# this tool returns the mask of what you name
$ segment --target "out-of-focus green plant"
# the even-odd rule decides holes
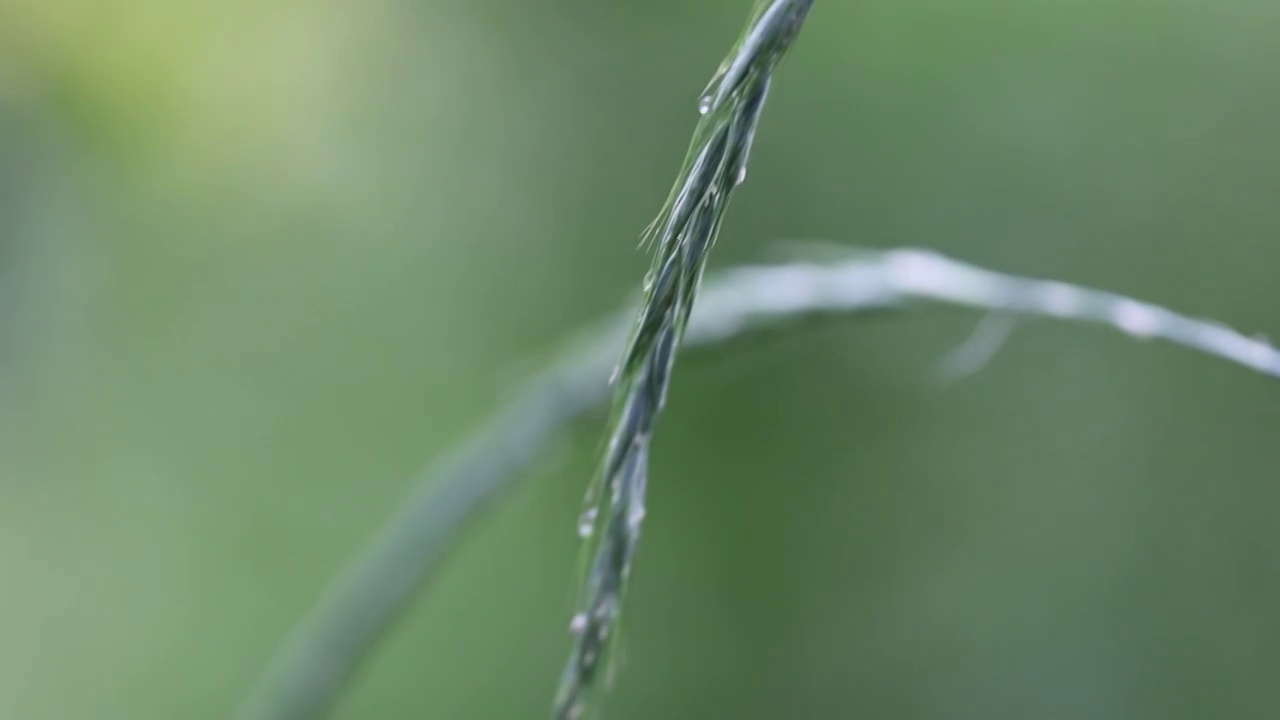
[[[428,473],[440,490],[416,494],[360,561],[334,583],[313,615],[301,626],[240,716],[245,720],[307,720],[325,715],[357,664],[441,559],[460,529],[525,467],[564,424],[604,401],[612,384],[614,398],[604,459],[591,484],[579,526],[588,558],[580,606],[569,625],[576,641],[553,706],[556,720],[576,720],[589,710],[589,700],[614,637],[644,514],[649,446],[680,344],[706,344],[731,337],[749,328],[804,316],[900,307],[919,299],[969,306],[1008,315],[1037,315],[1106,324],[1138,339],[1161,338],[1280,377],[1280,355],[1263,342],[1126,297],[1057,282],[1029,280],[979,269],[926,252],[905,250],[866,255],[842,264],[785,266],[735,271],[711,287],[697,313],[693,301],[734,189],[745,177],[748,158],[774,72],[812,8],[812,0],[761,0],[753,7],[747,27],[699,100],[700,119],[677,181],[659,214],[644,234],[656,247],[638,314],[625,316],[532,381],[525,393],[459,452]],[[979,352],[985,357],[1000,342],[995,339]],[[618,344],[624,344],[621,362],[614,366]]]
[[[313,612],[300,624],[239,716],[243,720],[312,720],[326,715],[359,663],[390,627],[397,614],[429,579],[464,530],[537,459],[561,430],[608,399],[615,359],[632,324],[633,313],[626,312],[592,333],[531,379],[517,397],[462,446],[425,471],[419,488],[348,571],[334,580]],[[792,325],[805,318],[840,317],[873,311],[904,310],[925,303],[962,306],[1012,317],[1043,317],[1108,326],[1139,340],[1159,339],[1280,378],[1280,354],[1260,339],[1245,337],[1218,323],[1190,318],[1160,307],[1120,295],[1056,281],[1028,279],[982,269],[926,251],[907,249],[864,254],[841,262],[792,264],[727,271],[708,282],[688,325],[684,344],[697,347],[716,344],[764,327]]]

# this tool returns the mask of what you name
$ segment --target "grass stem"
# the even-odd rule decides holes
[[[428,582],[470,525],[535,463],[554,438],[577,419],[603,406],[610,397],[609,377],[635,316],[628,311],[586,338],[530,380],[520,393],[467,441],[423,472],[399,510],[345,572],[335,577],[315,607],[294,630],[237,717],[241,720],[315,720],[327,716],[359,667],[418,591]],[[689,320],[683,344],[690,348],[716,345],[761,328],[783,326],[801,319],[910,308],[929,303],[960,306],[1012,316],[1042,317],[1101,325],[1138,339],[1159,339],[1280,378],[1280,353],[1261,340],[1244,336],[1216,322],[1195,319],[1124,296],[1055,281],[1023,278],[983,269],[922,250],[903,249],[861,255],[834,263],[802,263],[733,269],[709,279]]]

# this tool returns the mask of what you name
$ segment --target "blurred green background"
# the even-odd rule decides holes
[[[0,719],[226,719],[298,615],[402,498],[414,469],[473,430],[568,333],[631,299],[648,262],[635,240],[668,191],[694,124],[696,96],[743,24],[748,0],[511,0],[323,1],[0,0]],[[630,594],[623,674],[607,705],[607,718],[1254,718],[1280,715],[1280,386],[1222,362],[1092,329],[1039,323],[1021,330],[983,373],[950,386],[936,381],[937,362],[973,328],[974,315],[942,310],[823,325],[684,360],[654,449],[649,520]],[[992,267],[1112,288],[1255,331],[1279,334],[1280,6],[1273,0],[819,1],[766,110],[750,179],[738,195],[712,266],[787,258],[786,241],[925,246]],[[564,655],[578,547],[573,529],[600,436],[599,418],[579,429],[477,528],[362,675],[338,718],[544,718]]]

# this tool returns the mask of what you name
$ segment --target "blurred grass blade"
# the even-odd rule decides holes
[[[316,606],[295,629],[238,715],[239,720],[316,720],[327,715],[359,666],[420,588],[430,579],[463,533],[501,493],[525,475],[554,437],[574,420],[604,404],[609,396],[608,376],[635,317],[628,311],[571,348],[547,369],[531,378],[519,395],[467,441],[426,470],[400,509],[347,571],[335,577]],[[1124,296],[1054,281],[1029,279],[986,270],[922,250],[904,249],[856,256],[839,261],[730,269],[709,280],[688,323],[685,346],[716,345],[758,329],[808,319],[912,307],[920,301],[961,306],[1013,316],[1036,316],[1098,324],[1140,339],[1160,339],[1280,378],[1280,353],[1259,339],[1247,337],[1215,322],[1195,319]]]

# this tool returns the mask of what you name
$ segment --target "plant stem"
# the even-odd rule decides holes
[[[559,720],[578,720],[587,708],[588,696],[608,655],[640,535],[645,509],[649,448],[656,424],[664,406],[671,375],[704,268],[735,188],[745,180],[747,162],[775,69],[793,42],[814,0],[762,0],[754,5],[747,27],[709,84],[697,105],[701,116],[683,166],[670,195],[648,233],[657,248],[645,285],[644,300],[618,369],[613,413],[607,431],[608,445],[600,468],[591,483],[579,528],[591,556],[578,609],[571,624],[576,639],[557,692],[553,716]]]
[[[335,577],[312,612],[296,627],[237,716],[241,720],[315,720],[327,716],[363,660],[388,631],[398,615],[431,578],[467,528],[537,460],[550,441],[576,419],[604,405],[609,397],[609,374],[635,314],[624,313],[531,379],[517,397],[472,437],[423,473],[401,508],[345,572]],[[1114,294],[1053,281],[1027,279],[985,270],[921,250],[897,250],[860,256],[833,264],[800,263],[729,270],[707,282],[683,340],[688,347],[715,345],[761,328],[813,317],[842,317],[863,312],[905,308],[926,301],[1023,316],[1040,316],[1108,326],[1139,339],[1161,339],[1280,378],[1280,354],[1261,340],[1245,337],[1215,322],[1192,319],[1159,307]]]

